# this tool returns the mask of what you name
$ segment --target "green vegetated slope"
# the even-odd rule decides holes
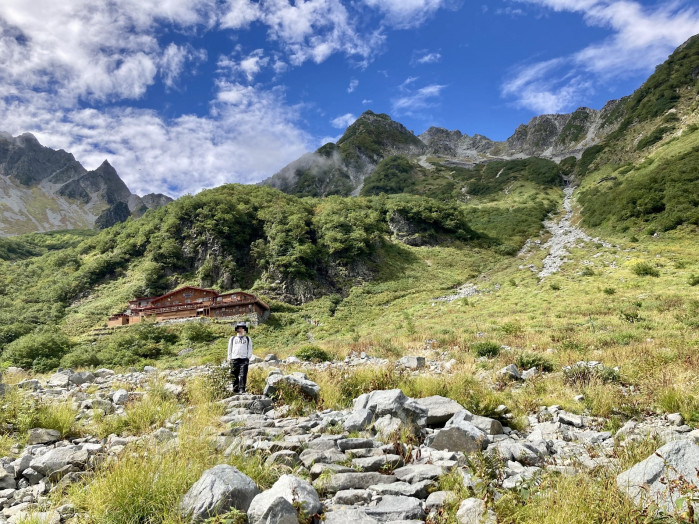
[[[470,227],[461,206],[422,197],[405,195],[354,198],[300,199],[266,187],[230,185],[187,197],[130,222],[112,227],[78,244],[20,260],[2,263],[0,274],[0,340],[3,360],[25,367],[54,367],[75,339],[104,324],[108,315],[123,311],[131,298],[159,294],[185,284],[212,286],[222,291],[243,288],[293,304],[332,294],[344,296],[366,282],[392,280],[416,262],[406,244],[392,239],[392,227],[399,232],[404,230],[414,244],[430,244],[465,254],[499,245],[498,239],[479,234]],[[129,360],[157,357],[168,342],[155,341],[152,351],[143,351]],[[28,249],[38,241],[22,237],[14,242]],[[451,278],[449,286],[457,285],[461,279]]]

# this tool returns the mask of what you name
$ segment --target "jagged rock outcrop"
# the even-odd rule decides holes
[[[129,217],[142,215],[146,210],[163,205],[173,199],[164,195],[156,194],[147,195],[144,199],[131,193],[114,168],[105,160],[96,170],[88,171],[69,153],[63,150],[55,150],[41,145],[34,135],[25,133],[16,137],[0,132],[0,236],[50,230],[99,227],[108,227]]]

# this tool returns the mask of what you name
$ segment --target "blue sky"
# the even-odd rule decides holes
[[[362,111],[385,112],[418,134],[433,125],[503,140],[537,114],[574,111],[580,105],[600,109],[606,101],[632,93],[679,44],[699,31],[699,7],[684,0],[666,2],[597,0],[504,0],[486,3],[458,0],[158,0],[2,0],[0,12],[0,130],[12,133],[33,132],[44,145],[72,152],[89,170],[107,158],[135,193],[162,192],[175,196],[230,182],[255,183],[275,173],[287,163],[339,136]]]

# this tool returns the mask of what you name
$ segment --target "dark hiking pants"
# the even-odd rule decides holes
[[[233,390],[237,393],[245,393],[246,389],[247,373],[248,369],[249,359],[243,358],[238,358],[236,359],[232,359],[231,369],[231,373],[233,381]]]

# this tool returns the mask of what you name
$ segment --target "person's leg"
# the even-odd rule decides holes
[[[248,363],[249,363],[248,359],[241,359],[240,373],[239,384],[239,392],[244,393],[246,392],[247,375],[248,369]]]
[[[239,380],[241,368],[241,359],[233,359],[232,362],[231,371],[233,382],[233,392],[238,394],[240,384]]]

